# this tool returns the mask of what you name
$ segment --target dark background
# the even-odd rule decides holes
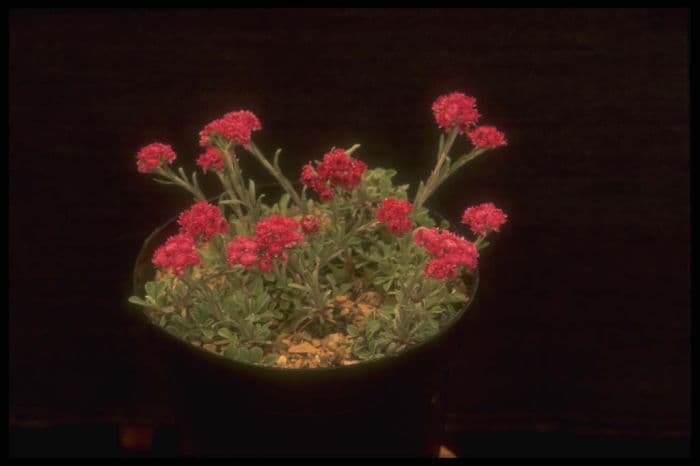
[[[260,117],[264,128],[254,139],[268,153],[283,147],[282,166],[294,179],[304,161],[320,158],[331,146],[363,145],[355,155],[374,166],[396,167],[400,181],[416,184],[431,168],[439,133],[429,107],[437,96],[456,90],[476,97],[483,121],[505,131],[509,145],[473,162],[440,190],[430,203],[454,220],[465,206],[492,200],[509,214],[509,221],[481,259],[482,280],[473,321],[450,383],[446,442],[461,455],[685,455],[690,434],[689,247],[689,17],[687,10],[604,10],[425,10],[9,11],[9,423],[12,454],[117,454],[114,426],[127,423],[166,426],[173,420],[145,342],[124,314],[133,262],[144,238],[157,226],[189,205],[189,195],[136,172],[134,156],[140,147],[156,140],[171,144],[189,172],[199,151],[196,133],[208,122],[231,110],[250,109]],[[252,163],[243,167],[261,183],[267,177]]]

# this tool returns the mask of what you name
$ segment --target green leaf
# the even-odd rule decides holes
[[[354,145],[345,151],[347,155],[350,155],[359,148],[362,146],[359,144],[354,144]]]
[[[229,199],[227,200],[223,200],[219,202],[219,204],[224,205],[232,205],[234,204],[245,205],[242,201],[235,199],[237,200],[233,200]]]
[[[184,181],[188,181],[188,179],[182,167],[180,167],[179,166],[178,171],[181,176],[181,177]]]
[[[176,185],[177,183],[171,181],[163,180],[157,178],[153,178],[154,181],[160,184],[171,185]]]
[[[263,350],[259,347],[253,347],[249,350],[248,355],[248,361],[255,363],[259,362],[262,359],[263,355]]]
[[[174,325],[167,325],[165,328],[166,331],[179,338],[181,338],[184,336],[184,332],[178,327]]]
[[[283,215],[286,215],[288,206],[290,199],[290,195],[287,193],[283,193],[285,194],[282,194],[278,203],[280,207],[280,210]]]
[[[367,337],[370,338],[380,329],[381,325],[379,321],[374,319],[366,319],[366,325]]]
[[[217,333],[218,335],[230,340],[236,339],[235,338],[233,334],[232,334],[228,328],[220,328]]]
[[[280,171],[281,171],[279,167],[279,156],[282,150],[278,148],[275,152],[273,156],[273,166]]]
[[[333,287],[337,286],[336,285],[336,280],[333,274],[329,273],[325,275],[327,280],[331,285]]]
[[[251,179],[249,179],[249,190],[251,200],[256,198],[256,189],[254,181]]]
[[[339,295],[345,294],[347,292],[352,288],[352,283],[345,283],[338,287],[336,291]]]
[[[139,297],[136,296],[132,296],[128,298],[128,301],[131,303],[143,306],[149,306],[144,300]]]
[[[240,349],[231,345],[229,345],[224,351],[224,353],[223,353],[225,357],[234,360],[241,360]]]
[[[255,299],[255,310],[256,312],[260,312],[266,307],[270,300],[270,299],[269,295],[265,294],[259,294]]]
[[[298,289],[298,290],[306,292],[310,292],[310,290],[309,286],[305,285],[300,285],[296,283],[291,282],[286,285],[290,288]]]

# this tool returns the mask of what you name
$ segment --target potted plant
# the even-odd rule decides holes
[[[200,188],[196,171],[189,178],[182,168],[170,168],[177,156],[170,146],[157,142],[144,147],[136,155],[138,171],[154,175],[157,182],[182,187],[194,197],[194,204],[148,237],[137,260],[131,302],[141,307],[135,314],[146,326],[171,378],[172,398],[179,421],[194,454],[289,455],[293,454],[366,455],[436,455],[441,427],[441,392],[450,348],[457,327],[477,292],[479,252],[488,246],[487,237],[504,223],[507,216],[490,202],[466,208],[460,222],[470,228],[473,241],[447,229],[450,224],[426,207],[427,200],[446,179],[479,155],[506,144],[505,135],[493,127],[475,125],[480,117],[474,98],[455,92],[438,98],[431,109],[441,130],[435,167],[409,200],[408,185],[393,184],[394,170],[372,168],[355,156],[359,144],[347,149],[333,148],[320,160],[304,164],[297,184],[285,176],[279,165],[280,149],[269,159],[252,140],[252,133],[261,129],[260,120],[250,111],[234,111],[206,125],[198,135],[204,151],[196,161],[202,171],[219,179],[223,192],[209,200]],[[269,202],[272,192],[261,193],[254,181],[245,177],[239,159],[245,156],[257,161],[277,180],[278,195]],[[466,154],[455,149],[465,139],[471,143]]]

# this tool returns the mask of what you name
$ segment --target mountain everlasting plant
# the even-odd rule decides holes
[[[439,186],[465,164],[488,151],[507,144],[504,134],[491,126],[478,126],[479,115],[474,98],[455,92],[438,98],[432,106],[435,119],[442,131],[434,168],[410,199],[407,185],[396,185],[391,181],[396,171],[369,167],[355,155],[359,144],[347,149],[332,148],[318,161],[310,161],[301,168],[297,184],[284,175],[279,164],[280,149],[269,159],[252,140],[252,133],[263,129],[260,120],[250,111],[233,111],[207,124],[198,135],[203,152],[195,162],[204,173],[218,177],[222,187],[221,194],[209,201],[200,188],[195,171],[189,178],[182,168],[171,169],[177,157],[171,146],[156,142],[142,148],[136,155],[137,171],[154,175],[156,182],[180,186],[194,197],[193,205],[178,216],[179,232],[166,240],[153,254],[156,277],[145,284],[145,297],[132,296],[129,301],[144,307],[148,316],[168,332],[206,350],[241,362],[288,368],[341,366],[396,354],[427,339],[449,324],[469,299],[464,279],[476,270],[480,251],[488,245],[486,238],[505,224],[507,216],[491,203],[465,207],[461,221],[472,232],[469,239],[449,230],[447,221],[439,224],[424,204]],[[270,204],[257,190],[254,181],[245,177],[238,158],[254,158],[275,178],[283,194]],[[466,145],[468,151],[456,150],[457,145]]]

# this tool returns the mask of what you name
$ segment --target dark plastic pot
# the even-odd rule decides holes
[[[170,396],[177,423],[191,454],[205,456],[290,456],[294,455],[353,456],[407,456],[436,457],[443,436],[445,383],[451,358],[468,308],[473,301],[478,285],[478,273],[467,280],[470,300],[451,325],[432,338],[395,356],[337,368],[287,369],[256,366],[225,359],[174,337],[155,324],[135,305],[130,305],[130,314],[145,327],[150,346],[163,363],[169,380]],[[150,261],[155,248],[178,229],[174,220],[157,230],[146,240],[136,262],[133,294],[142,295],[145,282],[153,277],[154,271]]]

